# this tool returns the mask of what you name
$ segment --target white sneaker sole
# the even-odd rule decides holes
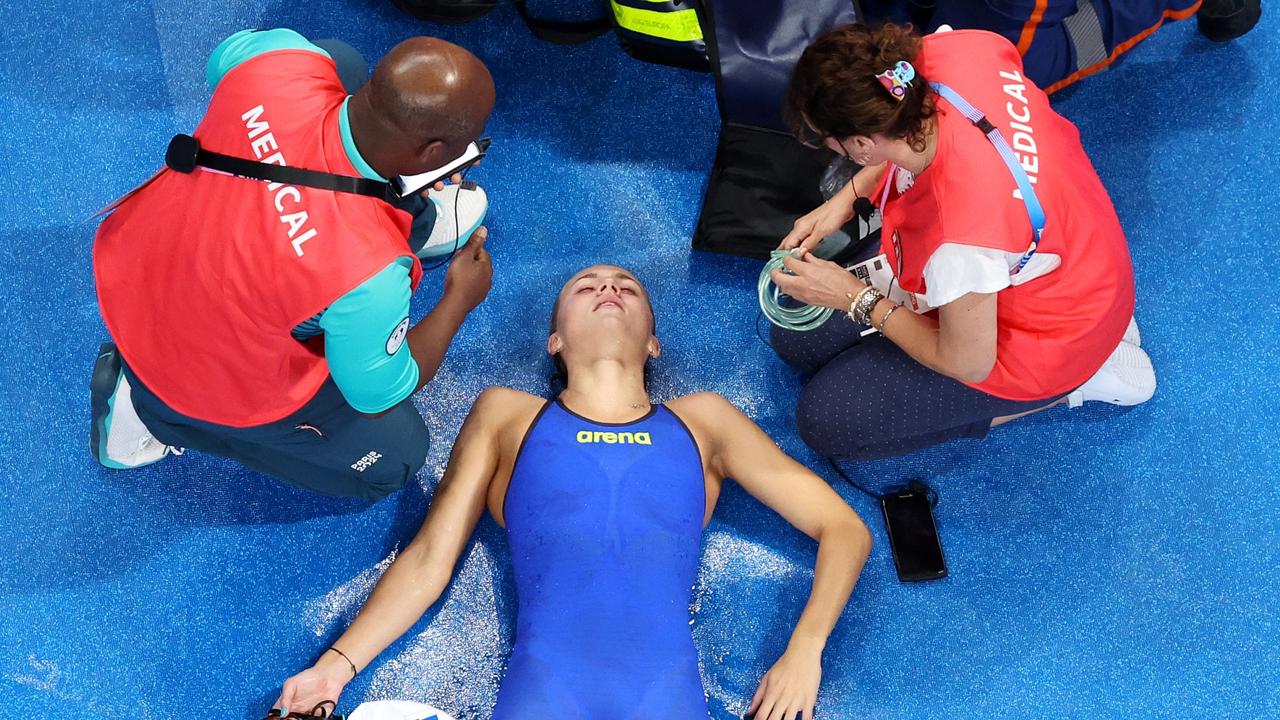
[[[1068,396],[1069,405],[1074,408],[1088,401],[1098,401],[1121,406],[1133,406],[1147,401],[1155,394],[1157,384],[1153,366],[1148,355],[1137,345],[1122,341],[1097,373],[1079,388]]]
[[[465,244],[484,221],[488,209],[487,196],[483,188],[476,186],[472,189],[465,189],[457,185],[448,185],[443,191],[429,190],[428,198],[436,207],[436,222],[427,241],[417,254],[421,260],[446,255]],[[456,232],[456,227],[462,228],[462,232]]]

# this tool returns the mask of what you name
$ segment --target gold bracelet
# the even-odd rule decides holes
[[[884,333],[885,326],[889,318],[896,310],[901,308],[902,304],[895,304],[885,314],[882,318],[876,329],[883,335]]]

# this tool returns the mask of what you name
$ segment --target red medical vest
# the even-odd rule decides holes
[[[1134,281],[1126,240],[1110,199],[1082,147],[1076,127],[1052,110],[1044,93],[1025,78],[1016,48],[1003,37],[985,31],[965,30],[928,35],[915,64],[926,81],[947,84],[999,128],[1033,183],[1047,219],[1038,252],[1059,255],[1062,264],[1050,273],[998,292],[997,359],[989,377],[971,386],[1000,398],[1019,400],[1056,398],[1081,385],[1099,369],[1120,341],[1134,309]],[[884,203],[882,249],[897,269],[902,288],[920,295],[925,292],[924,268],[932,254],[946,242],[999,250],[1020,255],[1030,244],[1032,229],[1024,203],[1017,195],[1014,177],[988,138],[945,100],[937,96],[939,131],[936,158],[901,195],[886,172],[889,193]],[[884,197],[884,183],[874,199]]]
[[[192,175],[166,170],[103,220],[94,243],[94,263],[99,301],[104,320],[123,357],[145,385],[174,410],[200,420],[243,428],[281,419],[305,405],[329,375],[321,342],[302,344],[291,337],[291,330],[401,257],[413,258],[411,281],[415,288],[422,272],[407,243],[412,216],[372,197],[243,179],[199,168]],[[207,112],[195,134],[203,148],[233,156],[346,175],[359,175],[344,149],[338,117],[346,95],[331,59],[309,50],[279,50],[259,55],[230,70],[217,86]]]

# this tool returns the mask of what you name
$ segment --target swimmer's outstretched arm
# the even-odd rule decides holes
[[[802,711],[804,720],[811,720],[821,677],[821,653],[850,596],[871,549],[871,535],[859,516],[825,481],[781,451],[761,429],[724,398],[710,393],[699,393],[669,404],[689,425],[699,439],[709,471],[723,478],[733,478],[751,495],[781,515],[789,523],[819,543],[811,595],[795,627],[785,653],[765,675],[749,706],[756,720],[792,720]]]
[[[499,447],[494,425],[494,395],[485,393],[476,401],[455,442],[447,468],[420,531],[387,569],[350,627],[332,646],[342,653],[326,650],[312,667],[288,679],[274,708],[309,712],[321,701],[336,701],[355,670],[363,670],[376,656],[408,630],[441,595],[450,580],[460,554],[466,546],[485,507],[486,492],[498,464]]]

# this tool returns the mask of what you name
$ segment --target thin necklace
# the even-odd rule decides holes
[[[647,401],[642,403],[629,403],[629,408],[634,409],[644,409],[650,407],[652,403]]]

